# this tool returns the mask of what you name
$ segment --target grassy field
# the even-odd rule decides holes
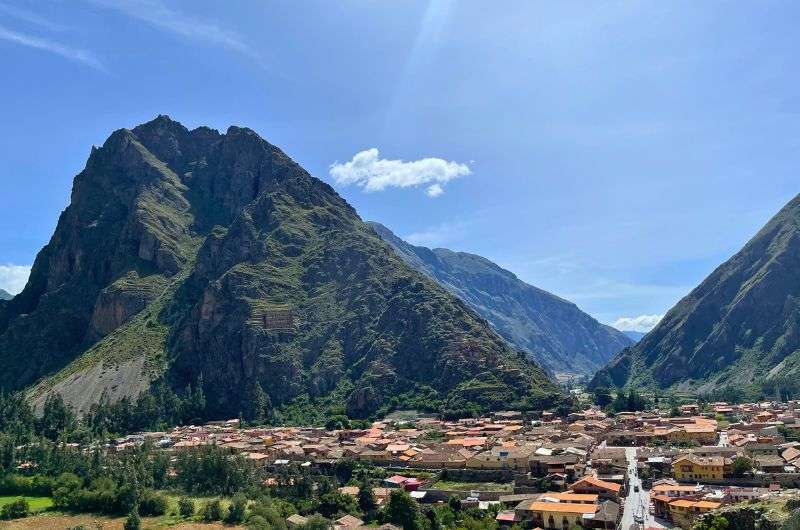
[[[440,480],[434,483],[431,487],[431,489],[436,489],[460,491],[469,491],[473,490],[480,491],[511,492],[513,489],[513,483],[477,482],[461,482]]]
[[[23,496],[29,503],[31,512],[36,513],[49,509],[53,504],[52,497],[39,497]],[[10,503],[20,498],[20,496],[0,496],[0,507]]]
[[[125,521],[124,517],[113,518],[89,515],[70,515],[58,513],[49,513],[16,520],[2,522],[2,530],[63,530],[83,524],[87,530],[122,530]],[[160,518],[142,518],[142,530],[155,530],[167,528],[174,530],[218,530],[244,528],[240,526],[225,525],[221,523],[212,523],[186,522],[173,525]]]

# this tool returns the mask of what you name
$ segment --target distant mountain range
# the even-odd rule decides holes
[[[800,263],[800,195],[792,200],[763,227],[742,249],[708,276],[701,284],[669,311],[660,323],[637,344],[621,352],[592,380],[592,386],[638,386],[671,387],[701,392],[740,391],[764,392],[773,395],[776,390],[797,393],[800,389]]]
[[[633,331],[623,331],[622,333],[632,340],[634,342],[639,342],[646,334],[645,332]]]
[[[487,259],[477,255],[440,248],[433,249],[412,245],[398,237],[382,224],[371,222],[372,226],[380,237],[390,244],[405,262],[427,275],[466,302],[495,328],[499,334],[517,347],[527,352],[540,364],[555,374],[575,374],[590,375],[600,368],[615,354],[634,342],[621,332],[600,323],[572,303],[524,282],[511,273]]]
[[[11,300],[14,296],[2,289],[0,289],[0,300]]]
[[[564,394],[537,364],[513,348],[457,297],[403,261],[331,187],[308,173],[280,150],[247,128],[231,127],[223,134],[204,126],[190,130],[164,115],[150,122],[114,132],[100,148],[93,148],[85,168],[75,177],[70,204],[61,215],[51,240],[39,253],[24,291],[0,306],[0,390],[26,390],[35,403],[56,392],[81,413],[104,396],[112,401],[135,397],[160,377],[179,392],[189,385],[203,384],[207,417],[232,418],[265,394],[274,407],[288,406],[306,419],[346,413],[353,417],[369,417],[399,407],[475,412],[483,410],[553,406]]]

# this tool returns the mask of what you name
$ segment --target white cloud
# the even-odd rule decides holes
[[[31,268],[30,266],[26,266],[9,264],[0,265],[0,288],[1,288],[12,294],[18,294],[24,287],[30,274]]]
[[[258,56],[254,50],[242,40],[240,36],[213,23],[204,21],[175,11],[159,0],[87,0],[92,4],[101,7],[115,10],[125,15],[142,21],[159,28],[190,39],[201,40],[227,48],[254,57]]]
[[[426,193],[429,197],[434,198],[440,196],[444,191],[441,185],[439,183],[430,185],[426,190]]]
[[[412,161],[381,159],[377,148],[371,148],[355,154],[350,162],[342,163],[336,162],[330,166],[330,174],[338,184],[361,186],[366,192],[381,191],[389,187],[408,188],[427,184],[426,194],[430,197],[436,197],[444,193],[444,185],[452,180],[471,173],[468,165],[439,158],[428,158]]]
[[[0,26],[0,39],[5,40],[29,47],[49,52],[74,61],[79,62],[99,70],[105,70],[102,63],[92,52],[85,50],[68,46],[55,41],[34,36],[17,32],[7,28]]]
[[[655,327],[664,316],[663,314],[657,314],[653,315],[642,315],[634,317],[620,317],[611,325],[621,331],[629,331],[648,332]]]

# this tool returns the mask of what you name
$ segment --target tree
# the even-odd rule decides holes
[[[593,395],[593,402],[600,407],[604,408],[612,403],[612,398],[609,389],[604,387],[599,387],[594,390]]]
[[[237,524],[241,523],[245,520],[247,504],[247,498],[242,494],[235,494],[228,509],[228,513],[224,521],[231,524]]]
[[[454,513],[458,513],[462,508],[462,504],[460,498],[455,495],[451,495],[448,500],[448,504],[450,508]]]
[[[305,523],[297,527],[298,530],[329,530],[331,527],[331,522],[323,517],[317,514],[315,514],[308,518]]]
[[[352,496],[335,491],[333,491],[320,496],[319,503],[319,513],[328,518],[331,518],[341,513],[347,514],[357,512],[357,506],[356,501]]]
[[[138,513],[138,508],[134,507],[129,514],[123,526],[124,530],[140,530],[141,524],[140,517]]]
[[[178,502],[178,506],[180,515],[185,518],[188,518],[194,515],[195,510],[195,506],[194,502],[190,499],[186,497],[181,497]]]
[[[270,398],[264,391],[259,381],[253,380],[248,385],[242,405],[243,416],[246,421],[260,423],[264,422],[268,417],[272,406]]]
[[[731,530],[729,521],[723,516],[718,514],[714,514],[709,516],[706,516],[697,522],[692,528],[692,530]]]
[[[418,518],[419,516],[419,508],[417,503],[405,490],[400,489],[392,491],[390,495],[389,501],[386,506],[384,515],[388,521],[397,525],[401,526],[406,530],[418,530],[419,526]]]
[[[60,394],[56,392],[49,394],[44,403],[42,416],[37,423],[37,431],[43,436],[51,440],[56,440],[61,435],[65,433],[69,433],[75,425],[75,417],[70,408],[66,406]]]
[[[360,510],[365,514],[370,514],[376,510],[377,506],[377,502],[372,488],[368,481],[364,480],[360,487],[358,495],[358,505]]]
[[[19,498],[3,506],[0,510],[0,519],[15,519],[27,517],[30,512],[30,507],[28,501],[23,498]]]
[[[736,477],[741,477],[745,474],[749,472],[753,469],[753,464],[751,460],[746,457],[740,456],[733,459],[731,466],[731,474]]]
[[[218,521],[222,519],[222,512],[221,503],[219,499],[213,499],[204,503],[201,514],[203,521],[207,522]]]

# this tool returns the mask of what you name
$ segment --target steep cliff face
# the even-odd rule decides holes
[[[667,313],[663,320],[636,345],[622,352],[594,377],[593,385],[631,385],[680,386],[705,391],[717,390],[723,387],[743,387],[749,385],[800,389],[795,381],[800,373],[800,195],[789,203],[752,239],[735,255],[719,267],[694,290]]]
[[[486,408],[541,405],[558,398],[559,392],[540,368],[512,349],[462,302],[400,260],[341,197],[251,130],[231,126],[224,135],[207,128],[190,130],[162,115],[150,123],[114,133],[99,150],[94,148],[85,169],[75,179],[71,203],[62,215],[52,239],[37,257],[28,285],[21,294],[0,307],[0,388],[19,389],[39,381],[31,393],[36,400],[55,390],[84,410],[104,393],[111,399],[134,395],[160,374],[178,388],[202,378],[212,414],[237,415],[249,389],[258,381],[275,404],[336,396],[352,415],[365,416],[384,406],[421,395],[456,407],[470,403]]]
[[[432,249],[408,244],[379,223],[370,223],[380,237],[389,243],[403,260],[416,269],[426,274],[463,300],[491,324],[497,332],[515,346],[529,353],[540,364],[554,373],[590,375],[601,367],[615,354],[633,342],[620,332],[598,322],[575,305],[552,294],[523,282],[512,273],[477,255],[440,248]]]

